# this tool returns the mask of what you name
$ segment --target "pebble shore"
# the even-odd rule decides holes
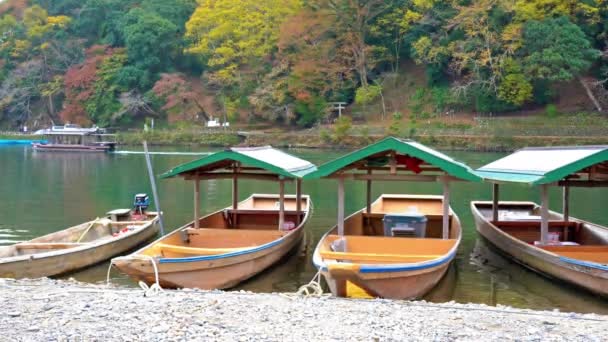
[[[0,279],[0,340],[7,341],[190,341],[195,340],[216,341],[333,341],[337,340],[392,341],[450,341],[454,340],[477,341],[604,341],[608,340],[608,316],[514,309],[509,307],[451,303],[433,304],[422,301],[351,300],[328,297],[300,297],[290,294],[258,294],[241,291],[236,292],[185,290],[167,290],[146,298],[140,289],[113,287],[50,279],[22,280]]]

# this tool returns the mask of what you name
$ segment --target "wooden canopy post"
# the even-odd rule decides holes
[[[200,181],[197,177],[194,181],[194,228],[196,229],[200,228],[199,217],[200,219]]]
[[[299,177],[296,180],[296,215],[297,213],[296,222],[296,226],[300,226],[299,225],[301,221],[301,200],[302,196],[301,185],[302,181]]]
[[[549,221],[549,204],[548,189],[548,185],[544,184],[541,187],[541,241],[541,245],[546,245],[548,241]]]
[[[566,185],[563,188],[563,220],[567,222],[569,221],[569,187],[570,186]]]
[[[442,239],[449,239],[449,235],[450,215],[449,217],[450,209],[450,195],[449,182],[446,176],[442,178],[443,188],[443,200],[442,202],[443,206]]]
[[[367,187],[366,190],[367,190],[366,195],[366,206],[367,214],[370,214],[371,212],[371,202],[372,184],[372,180],[370,179],[369,178],[366,182]],[[368,168],[367,172],[368,176],[372,174],[372,170]]]
[[[495,183],[493,183],[492,194],[492,219],[494,222],[498,221],[499,217],[499,184]]]
[[[238,167],[234,166],[233,170],[232,185],[232,207],[233,211],[232,216],[232,222],[233,228],[237,228],[237,223],[238,215],[237,217],[238,201],[238,176],[237,171],[238,173]]]
[[[339,178],[338,181],[338,233],[340,236],[344,236],[344,178]]]
[[[283,178],[281,177],[279,181],[279,230],[282,230],[284,227],[284,213],[285,209],[284,204],[284,193],[285,183]]]

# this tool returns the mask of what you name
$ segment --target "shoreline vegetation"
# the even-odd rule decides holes
[[[144,139],[152,146],[194,146],[223,147],[239,145],[246,146],[256,146],[271,145],[278,148],[355,148],[363,146],[389,135],[404,138],[410,138],[435,148],[447,150],[494,151],[505,152],[528,146],[589,145],[608,144],[608,120],[601,114],[578,113],[580,114],[561,114],[550,119],[544,116],[498,117],[467,119],[457,118],[450,120],[431,120],[414,122],[402,120],[395,120],[374,126],[358,123],[354,124],[350,119],[339,120],[332,125],[326,125],[305,130],[289,130],[285,128],[250,126],[241,126],[227,130],[219,129],[208,129],[195,126],[188,128],[160,128],[153,131],[133,130],[117,132],[118,145],[129,146],[139,146]],[[0,140],[16,140],[23,139],[39,140],[41,136],[11,132],[0,132]]]
[[[301,297],[294,294],[278,293],[255,293],[240,291],[165,290],[152,296],[144,297],[142,290],[43,278],[30,280],[0,279],[0,305],[4,308],[0,318],[0,327],[8,340],[231,340],[281,340],[472,340],[501,341],[508,340],[599,341],[608,339],[608,315],[565,313],[557,311],[538,311],[501,306],[494,307],[481,304],[463,304],[451,302],[436,304],[423,301],[359,300],[336,298],[325,295],[318,297]]]
[[[310,133],[270,132],[266,133],[260,132],[250,134],[233,131],[221,132],[173,131],[158,131],[154,132],[136,132],[118,133],[117,138],[118,146],[140,146],[145,139],[150,146],[165,147],[173,146],[192,147],[226,147],[239,145],[246,146],[260,146],[271,145],[277,148],[333,149],[358,148],[385,137],[387,135],[351,135],[344,137],[339,141],[331,139],[325,139],[317,134]],[[410,136],[397,135],[397,137],[412,139],[426,145],[445,150],[457,150],[483,152],[507,152],[529,146],[601,145],[608,144],[608,136],[528,136],[524,135],[510,136],[488,135],[446,134],[423,134]],[[24,134],[16,135],[0,134],[0,140],[41,140],[40,136]]]

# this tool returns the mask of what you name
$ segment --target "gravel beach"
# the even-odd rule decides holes
[[[340,340],[452,340],[597,341],[608,341],[608,316],[525,310],[474,304],[412,302],[383,300],[348,300],[329,297],[299,297],[289,294],[256,294],[242,291],[238,292],[183,290],[161,292],[154,296],[145,297],[140,289],[112,287],[49,279],[23,280],[0,279],[0,340],[7,341],[154,341],[161,340],[180,341],[203,340],[238,341],[260,340],[281,341]]]

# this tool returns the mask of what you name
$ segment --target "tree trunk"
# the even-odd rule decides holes
[[[603,110],[599,102],[595,96],[587,83],[582,77],[579,77],[578,79],[580,83],[584,88],[589,98],[594,105],[596,109],[598,112],[602,112]]]

